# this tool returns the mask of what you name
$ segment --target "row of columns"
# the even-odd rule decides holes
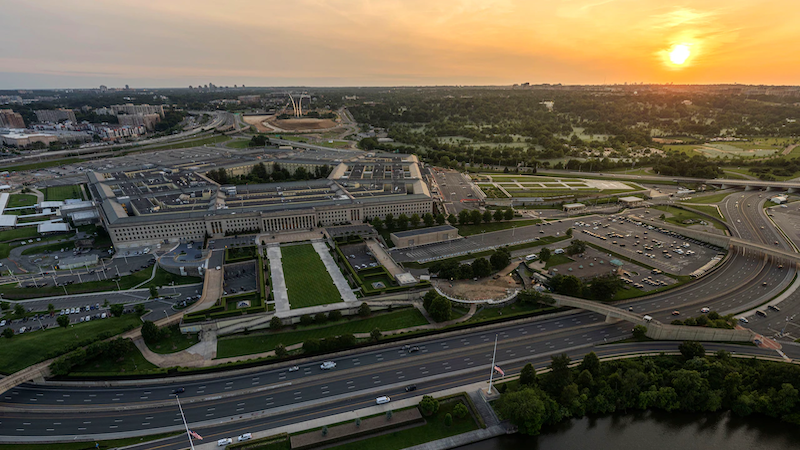
[[[272,218],[264,219],[263,231],[279,231],[299,229],[307,229],[316,226],[313,216],[302,216],[298,217],[292,217]]]

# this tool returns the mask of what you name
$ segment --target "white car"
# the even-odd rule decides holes
[[[0,327],[5,326],[6,324],[6,320],[0,320]]]
[[[701,308],[700,312],[706,314],[704,313],[708,313],[710,312],[710,308],[708,307],[704,307],[702,308]]]
[[[238,441],[240,442],[248,440],[252,438],[252,434],[250,433],[244,433],[238,437]]]
[[[222,438],[217,441],[217,445],[220,447],[222,447],[233,443],[233,440],[230,438]]]
[[[290,372],[298,371],[299,370],[299,366],[293,366],[288,369],[289,373]]]
[[[322,363],[320,367],[323,370],[328,370],[336,367],[336,363],[332,361],[326,361]]]

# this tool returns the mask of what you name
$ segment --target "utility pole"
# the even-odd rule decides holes
[[[496,334],[492,360],[490,374],[489,387],[487,392],[490,396],[492,394],[492,390],[493,374],[494,374],[496,351],[498,335]]]

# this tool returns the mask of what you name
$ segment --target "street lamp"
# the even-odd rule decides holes
[[[180,403],[178,394],[175,394],[176,400],[179,407],[180,413],[184,424],[186,429],[187,437],[189,440],[191,450],[194,450],[193,442],[192,441],[192,437],[188,428],[188,425],[186,421],[185,416]]]

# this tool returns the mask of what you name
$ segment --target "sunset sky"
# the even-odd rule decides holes
[[[697,0],[680,2],[664,0],[410,0],[135,0],[3,0],[0,13],[0,89],[20,88],[121,86],[142,87],[181,87],[200,84],[268,86],[306,85],[315,86],[424,85],[542,83],[589,84],[633,82],[796,84],[800,81],[800,0]],[[677,55],[683,64],[671,63]]]

